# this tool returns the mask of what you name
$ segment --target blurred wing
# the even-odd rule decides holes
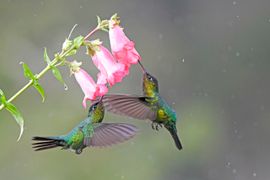
[[[101,123],[94,127],[94,133],[92,137],[90,138],[85,139],[84,143],[86,146],[105,147],[110,146],[114,144],[120,143],[128,140],[135,136],[138,129],[133,125],[122,123]]]
[[[156,111],[151,108],[146,100],[147,97],[142,97],[125,95],[111,94],[112,95],[107,95],[103,97],[103,102],[106,109],[107,110],[114,113],[121,115],[123,115],[138,119],[146,119],[155,120],[156,118]]]

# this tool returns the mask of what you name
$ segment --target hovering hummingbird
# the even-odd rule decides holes
[[[76,154],[80,154],[84,148],[89,147],[104,147],[119,143],[130,139],[136,135],[137,129],[135,126],[129,124],[121,123],[101,123],[104,117],[104,106],[101,100],[95,103],[90,107],[88,115],[86,119],[82,121],[66,135],[59,136],[41,137],[37,136],[32,139],[37,142],[33,143],[33,147],[35,151],[39,151],[53,148],[58,147],[62,147],[62,149],[69,149],[74,150]]]
[[[170,133],[175,143],[176,147],[180,150],[182,149],[182,145],[179,139],[177,134],[176,121],[177,120],[176,113],[166,102],[159,93],[159,88],[157,79],[146,71],[143,65],[138,61],[143,71],[143,90],[144,96],[136,96],[121,94],[113,94],[105,95],[102,100],[106,109],[107,110],[120,115],[123,115],[138,119],[148,119],[152,121],[152,129],[157,130],[163,125]]]

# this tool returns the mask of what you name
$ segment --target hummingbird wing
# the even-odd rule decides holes
[[[120,143],[128,140],[135,136],[138,129],[133,125],[122,123],[98,123],[100,124],[96,124],[94,128],[94,132],[92,136],[84,139],[84,145],[86,146],[105,147],[110,146],[114,144]]]
[[[105,95],[102,100],[106,109],[107,110],[116,114],[128,116],[137,119],[146,119],[155,120],[156,118],[156,112],[147,101],[148,97],[133,96],[129,95],[121,94],[111,94],[109,95]]]

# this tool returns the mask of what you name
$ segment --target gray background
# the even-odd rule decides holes
[[[107,179],[190,180],[264,180],[269,179],[270,152],[269,137],[270,133],[269,90],[270,4],[270,0],[166,0],[132,0],[90,1],[86,0],[70,1],[56,1],[50,0],[38,1],[0,0],[0,87],[9,98],[28,81],[23,76],[20,60],[28,63],[32,70],[37,73],[45,66],[43,59],[43,48],[47,47],[50,56],[59,51],[72,26],[78,24],[73,36],[84,35],[96,25],[96,14],[107,19],[117,11],[127,35],[136,42],[137,49],[141,55],[143,64],[159,80],[161,93],[177,112],[178,116],[177,125],[184,149],[181,153],[177,150],[167,132],[163,129],[158,132],[152,131],[150,123],[130,119],[107,113],[104,122],[131,122],[140,128],[140,134],[132,141],[106,149],[86,149],[82,155],[78,156],[68,151],[54,150],[37,153],[31,149],[31,137],[35,135],[56,135],[64,134],[77,124],[88,112],[81,107],[83,94],[66,67],[61,68],[69,90],[65,91],[62,85],[55,80],[51,73],[46,74],[40,81],[44,87],[47,95],[46,103],[41,103],[40,97],[34,89],[30,89],[14,101],[24,114],[26,130],[20,142],[16,142],[19,130],[11,116],[5,111],[0,111],[0,140],[1,144],[0,163],[0,179],[42,180],[53,179],[61,180],[74,179]],[[133,66],[129,77],[112,88],[110,92],[141,94],[141,72],[138,66]],[[97,71],[83,49],[75,58],[84,63],[84,67],[94,77]],[[108,35],[102,31],[91,38],[100,38],[108,48]]]

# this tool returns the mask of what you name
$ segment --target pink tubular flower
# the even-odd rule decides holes
[[[106,76],[100,73],[98,73],[98,77],[97,84],[99,87],[99,92],[101,96],[107,93],[108,91],[108,89],[106,85],[107,83]]]
[[[97,49],[93,55],[92,54],[92,59],[96,67],[100,70],[99,77],[100,79],[104,81],[104,77],[106,77],[107,80],[111,86],[115,84],[116,83],[121,82],[123,78],[127,73],[125,70],[125,66],[122,64],[116,62],[114,58],[111,54],[104,46],[100,45],[98,45],[98,51]]]
[[[121,63],[126,65],[127,67],[125,68],[129,68],[130,64],[136,64],[141,58],[138,52],[136,51],[134,42],[129,40],[128,38],[123,31],[123,27],[122,29],[114,20],[110,20],[109,36],[111,48],[113,54],[116,59]]]
[[[75,77],[77,81],[85,95],[84,99],[83,100],[83,107],[86,108],[86,101],[89,100],[95,100],[97,96],[101,96],[107,93],[108,90],[105,84],[100,83],[96,84],[92,78],[87,72],[80,68],[75,72],[74,73]]]

